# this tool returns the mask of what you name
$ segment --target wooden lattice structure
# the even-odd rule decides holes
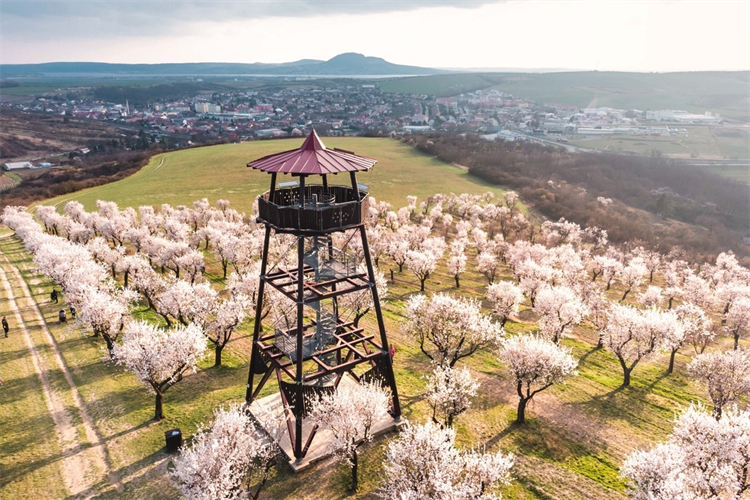
[[[288,151],[249,162],[248,166],[271,174],[271,189],[258,198],[259,222],[266,225],[246,398],[249,407],[272,376],[276,377],[284,410],[287,414],[288,431],[294,456],[298,461],[305,457],[315,437],[317,429],[309,430],[303,441],[303,424],[313,399],[322,393],[335,390],[345,375],[357,381],[377,380],[390,389],[392,398],[391,415],[398,420],[401,411],[364,223],[367,212],[367,191],[357,183],[356,172],[369,170],[377,161],[345,151],[326,148],[313,130],[300,149]],[[369,332],[339,316],[338,298],[345,294],[368,290],[372,293],[377,326],[377,332]],[[273,332],[264,332],[261,324],[265,286],[274,287],[295,310],[290,323],[274,325]],[[297,266],[292,268],[280,266],[269,271],[269,243],[273,233],[291,234],[297,237]],[[367,272],[361,272],[351,260],[340,256],[333,247],[331,233],[353,231],[361,240]],[[328,186],[329,175],[348,174],[350,186]],[[277,184],[277,173],[290,174],[299,182]],[[368,370],[357,375],[353,369],[364,364]],[[320,179],[319,184],[307,183],[309,176]]]

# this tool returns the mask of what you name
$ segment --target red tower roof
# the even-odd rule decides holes
[[[334,174],[346,172],[366,171],[373,167],[377,160],[358,156],[351,152],[341,149],[327,149],[313,129],[300,148],[267,156],[248,163],[248,167],[271,173],[275,172],[302,175],[315,175]]]

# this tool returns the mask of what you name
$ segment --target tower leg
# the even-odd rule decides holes
[[[303,273],[304,267],[304,236],[298,236],[298,274],[297,279],[298,283],[297,298],[297,320],[296,371],[295,378],[297,395],[294,408],[295,420],[295,433],[294,452],[295,458],[300,459],[302,456],[302,430],[304,406],[302,385],[303,377],[303,340],[304,334],[303,330],[304,316],[304,277]]]
[[[386,359],[386,364],[388,373],[384,374],[388,380],[389,386],[391,390],[393,403],[394,417],[400,417],[401,411],[392,363],[389,352],[389,347],[379,298],[377,288],[375,285],[375,276],[368,244],[365,225],[361,225],[359,229],[361,235],[364,255],[368,273],[368,279],[371,284],[371,291],[373,295],[373,301],[381,339],[381,344],[383,349],[382,354]]]
[[[246,392],[246,402],[248,406],[252,403],[253,388],[254,368],[257,356],[260,356],[260,350],[257,346],[257,344],[261,328],[261,320],[265,282],[265,276],[267,267],[268,253],[271,228],[266,225],[259,280],[258,293],[256,301],[256,311],[250,362]]]

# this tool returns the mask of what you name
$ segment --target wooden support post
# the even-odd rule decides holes
[[[394,416],[399,417],[401,413],[400,404],[392,366],[392,361],[390,358],[389,347],[380,303],[377,288],[375,285],[375,277],[366,234],[366,229],[364,224],[359,227],[362,240],[363,249],[373,298],[374,307],[380,333],[382,349],[383,349],[382,355],[387,358],[387,366],[390,373],[384,374],[388,377],[392,395],[394,411]]]
[[[263,303],[263,299],[265,283],[265,277],[267,266],[271,227],[266,223],[266,228],[263,247],[258,289],[258,296],[256,302],[256,311],[250,362],[246,393],[246,401],[248,405],[252,403],[252,389],[254,373],[253,372],[255,357],[260,355],[260,350],[256,345],[261,329],[261,320]]]
[[[296,428],[295,429],[294,456],[298,459],[302,458],[302,425],[304,408],[302,380],[303,382],[303,341],[304,333],[303,329],[304,311],[304,277],[303,273],[304,263],[304,251],[305,237],[300,235],[298,238],[298,252],[297,301],[296,370],[295,377],[297,398],[296,398],[294,411]],[[304,182],[300,182],[301,186],[304,186]]]
[[[356,201],[360,201],[360,195],[358,185],[356,178],[356,173],[354,172],[350,172],[350,177],[353,191],[354,191],[353,195],[354,195]]]
[[[271,203],[275,203],[274,196],[275,198],[276,184],[277,174],[278,173],[274,172],[271,175],[271,185],[269,193],[269,200],[267,200]]]

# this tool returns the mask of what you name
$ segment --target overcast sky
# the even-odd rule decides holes
[[[195,62],[287,62],[305,58],[325,60],[346,51],[384,58],[393,63],[442,68],[554,68],[631,71],[750,70],[750,0],[674,0],[670,1],[568,0],[469,0],[335,0],[137,1],[115,0],[70,1],[0,0],[0,63],[36,63],[58,61],[85,61],[131,63]]]

